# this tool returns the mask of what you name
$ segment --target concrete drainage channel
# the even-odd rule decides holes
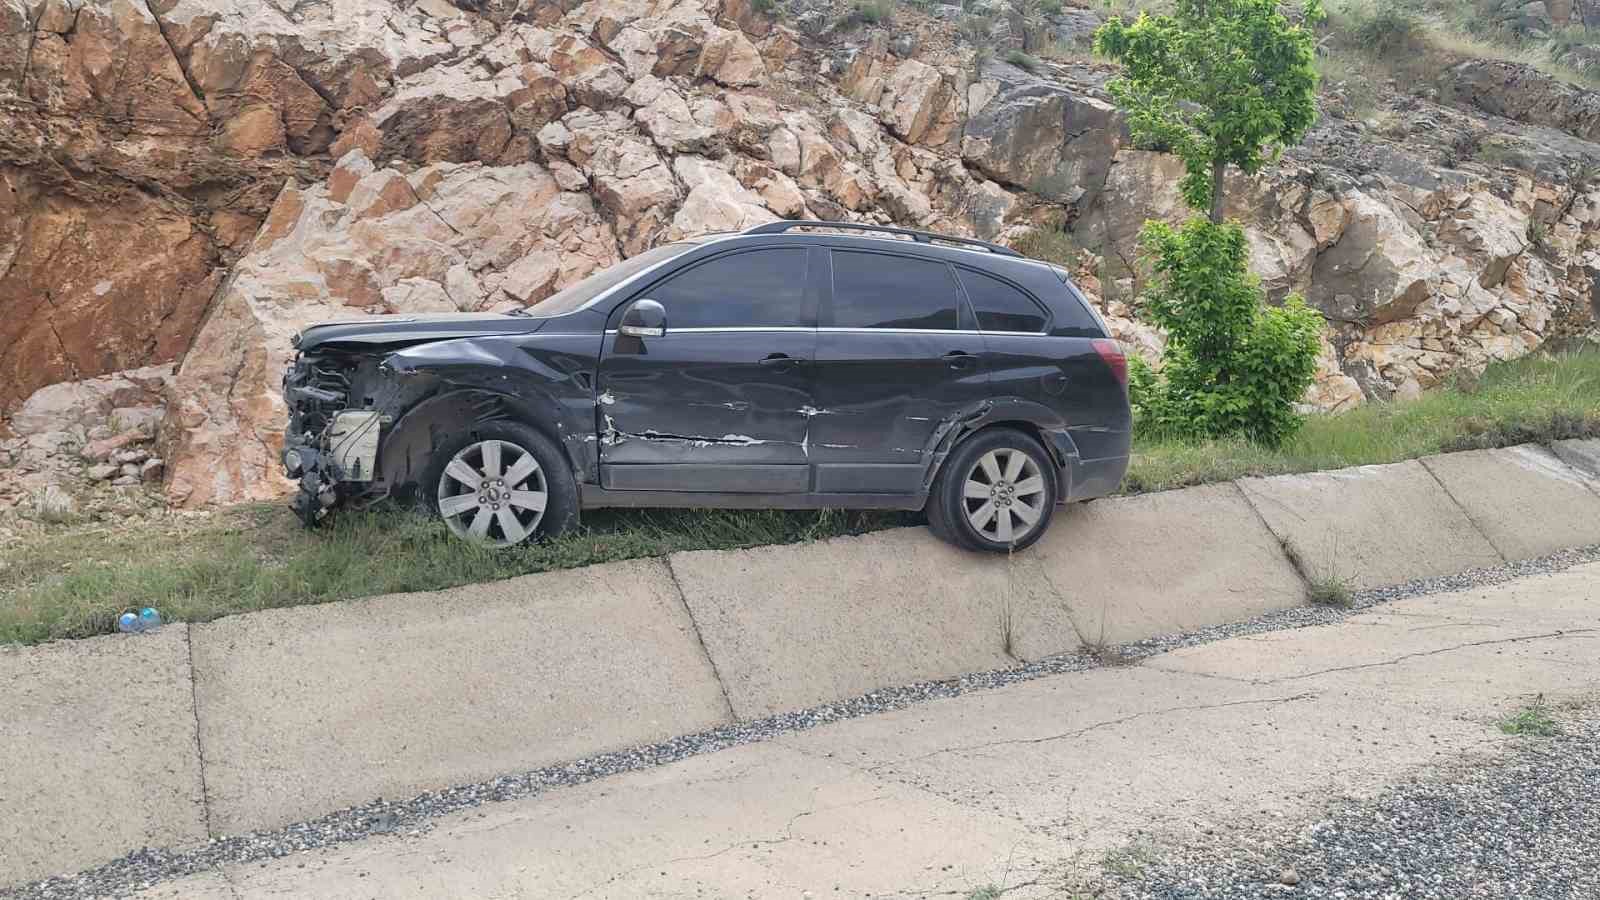
[[[1311,578],[1348,581],[1362,603],[1590,560],[1600,536],[1600,441],[1455,454],[1392,465],[1262,479],[1105,501],[1072,511],[1035,550],[1010,559],[964,555],[914,528],[806,545],[701,552],[538,575],[427,595],[402,595],[245,615],[139,638],[111,637],[0,651],[0,677],[8,686],[7,718],[0,739],[0,881],[31,897],[71,893],[84,878],[123,890],[142,880],[418,824],[441,812],[665,762],[829,721],[1094,665],[1092,650],[1129,643],[1138,654],[1237,632],[1325,621],[1337,611],[1297,608]],[[95,866],[147,846],[96,871],[23,889],[19,883]]]

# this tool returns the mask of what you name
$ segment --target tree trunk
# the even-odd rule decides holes
[[[1224,221],[1223,210],[1223,185],[1226,166],[1226,162],[1222,160],[1214,160],[1212,166],[1212,182],[1213,188],[1212,205],[1210,215],[1210,221],[1215,224],[1220,224]]]

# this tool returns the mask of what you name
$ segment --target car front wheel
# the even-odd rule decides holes
[[[1055,466],[1043,447],[1033,437],[1012,428],[995,428],[981,431],[959,444],[941,469],[928,500],[927,512],[931,528],[943,538],[971,549],[1000,552],[1024,549],[1037,541],[1045,532],[1053,515],[1057,491]]]
[[[513,422],[494,422],[475,429],[472,434],[439,449],[423,482],[429,486],[434,508],[455,536],[497,547],[511,547],[535,538],[556,537],[576,524],[578,516],[577,492],[571,471],[555,444],[535,429]]]

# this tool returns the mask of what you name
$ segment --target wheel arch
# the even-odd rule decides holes
[[[931,490],[945,462],[957,446],[981,432],[1004,427],[1013,428],[1031,436],[1041,444],[1056,466],[1058,477],[1058,501],[1070,496],[1071,482],[1079,455],[1065,422],[1059,413],[1038,403],[1014,398],[1001,398],[986,402],[968,413],[954,418],[942,432],[936,432],[929,466],[924,483],[925,490]]]
[[[538,431],[560,448],[580,481],[584,463],[575,456],[566,430],[550,408],[555,405],[531,402],[525,397],[481,387],[447,387],[411,407],[398,418],[380,446],[379,467],[392,492],[403,494],[415,489],[418,481],[443,443],[454,436],[473,433],[488,422],[512,421]]]

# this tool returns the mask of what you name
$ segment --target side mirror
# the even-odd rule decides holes
[[[619,324],[618,330],[621,335],[637,338],[664,336],[666,330],[666,315],[663,305],[653,299],[643,298],[632,303],[625,311]]]

